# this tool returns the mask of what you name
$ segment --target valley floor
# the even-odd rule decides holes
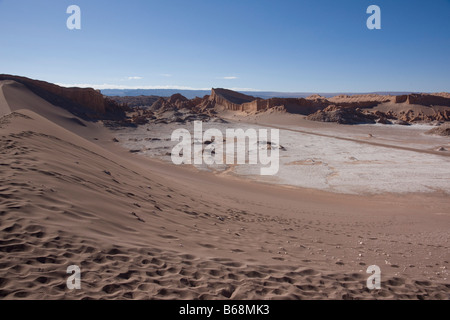
[[[219,176],[187,166],[179,167],[131,153],[111,141],[112,135],[102,129],[85,130],[83,137],[65,129],[29,110],[18,110],[2,118],[0,126],[1,179],[0,196],[0,297],[8,299],[114,299],[334,299],[370,299],[377,298],[398,299],[450,299],[449,258],[450,202],[443,192],[423,193],[355,195],[256,183],[233,176]],[[77,264],[81,268],[82,289],[71,291],[66,288],[66,267]],[[382,272],[382,289],[370,291],[366,287],[368,265],[379,265]]]

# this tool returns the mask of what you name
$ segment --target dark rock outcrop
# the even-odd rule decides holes
[[[372,114],[364,114],[358,109],[339,106],[331,105],[324,109],[325,110],[320,110],[315,113],[308,116],[307,119],[314,121],[331,122],[335,122],[341,124],[352,124],[371,123],[375,123],[376,116]]]
[[[140,107],[145,108],[150,106],[161,97],[155,96],[144,96],[140,95],[142,96],[110,96],[109,98],[114,101],[120,105],[126,105],[131,108],[138,107]]]

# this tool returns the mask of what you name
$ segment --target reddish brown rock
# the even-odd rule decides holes
[[[3,74],[0,76],[0,80],[12,80],[20,83],[26,86],[36,94],[55,105],[62,107],[81,117],[93,119],[99,118],[120,118],[125,116],[124,110],[127,109],[122,104],[122,106],[110,99],[105,97],[98,91],[91,88],[67,88],[43,81],[35,80],[23,77]]]
[[[406,103],[411,104],[427,106],[431,106],[435,105],[444,106],[450,106],[450,98],[448,97],[438,95],[428,94],[410,94],[412,95],[408,95]]]
[[[246,95],[226,89],[212,89],[212,93],[209,99],[215,106],[224,108],[228,110],[247,112],[254,112],[271,109],[284,110],[291,113],[295,113],[307,115],[324,108],[328,105],[326,99],[321,99],[315,96],[311,99],[297,98],[271,98],[266,100]]]

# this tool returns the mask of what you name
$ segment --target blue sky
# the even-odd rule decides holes
[[[287,1],[245,0],[163,0],[159,1],[143,0],[112,1],[100,0],[0,0],[0,73],[15,74],[62,84],[79,84],[94,85],[98,88],[113,87],[144,88],[204,88],[219,87],[273,91],[298,92],[450,91],[450,0],[417,1],[413,0],[299,0]],[[70,30],[66,28],[67,7],[74,4],[81,8],[81,30]],[[381,30],[370,30],[366,27],[367,7],[374,4],[381,8]]]

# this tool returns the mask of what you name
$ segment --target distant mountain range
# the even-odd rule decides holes
[[[178,93],[189,99],[192,99],[196,97],[201,97],[212,94],[210,90],[189,90],[167,89],[105,89],[100,92],[107,96],[153,96],[168,97]],[[350,93],[346,92],[334,93],[300,92],[293,93],[289,92],[279,92],[257,91],[238,91],[238,92],[260,98],[267,99],[276,97],[283,98],[305,98],[316,93],[323,97],[328,98],[343,94],[349,95],[358,94],[367,94],[390,95],[406,95],[414,92],[378,92],[356,93]]]

